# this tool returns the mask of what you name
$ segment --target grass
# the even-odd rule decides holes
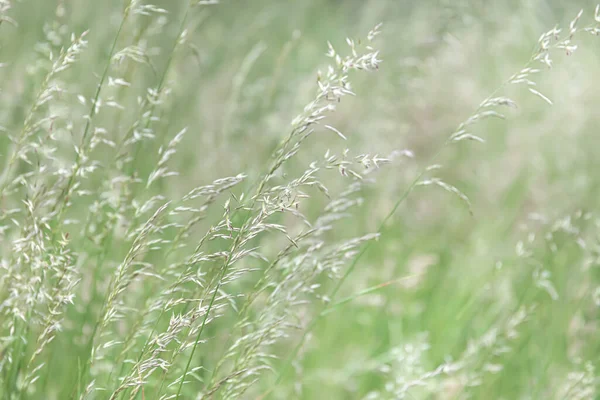
[[[590,399],[598,397],[599,248],[597,97],[599,12],[583,2],[534,1],[493,3],[459,2],[326,1],[270,2],[156,1],[155,6],[136,0],[94,2],[0,1],[1,92],[0,117],[0,399],[223,399],[256,398]]]

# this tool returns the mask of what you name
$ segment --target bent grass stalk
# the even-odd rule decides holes
[[[562,39],[557,38],[560,31],[556,28],[542,35],[538,42],[538,48],[532,55],[529,60],[519,72],[514,74],[490,94],[477,108],[474,113],[458,126],[428,161],[429,166],[422,169],[411,182],[384,218],[376,232],[380,235],[385,234],[385,228],[400,206],[417,186],[422,185],[422,179],[430,170],[432,165],[437,169],[436,161],[446,147],[454,142],[466,139],[482,141],[480,137],[467,133],[465,128],[480,119],[490,116],[505,118],[494,111],[488,112],[482,111],[491,104],[496,105],[514,106],[514,102],[508,98],[496,97],[500,91],[510,84],[524,83],[528,85],[528,90],[550,104],[553,104],[547,97],[532,87],[536,84],[528,79],[531,74],[539,72],[531,67],[536,61],[541,62],[551,68],[552,62],[549,56],[549,52],[552,48],[565,50],[569,56],[577,47],[571,44],[571,40],[577,31],[576,25],[582,15],[582,9],[570,24],[567,36]],[[329,313],[328,309],[332,305],[323,301],[320,311],[316,312],[302,333],[298,342],[286,359],[278,374],[273,386],[267,393],[272,392],[281,381],[297,355],[308,335],[322,318]],[[355,269],[359,261],[372,245],[373,240],[365,244],[361,250],[354,258],[341,278],[336,284],[328,296],[329,301],[333,301],[344,283]],[[455,193],[470,205],[467,198],[456,189],[449,185],[443,183],[443,188]],[[595,34],[594,27],[590,26],[582,30]],[[556,40],[555,45],[551,47],[551,38]],[[599,5],[596,9],[596,14],[598,14]]]
[[[94,117],[101,92],[108,75],[112,63],[112,59],[116,49],[117,44],[130,12],[133,4],[133,0],[129,0],[125,8],[118,28],[114,38],[109,52],[107,61],[99,82],[91,105],[89,114],[84,128],[79,151],[77,151],[75,163],[75,169],[72,173],[62,193],[59,197],[64,199],[61,205],[57,218],[60,222],[68,200],[68,196],[78,172],[81,167],[80,161],[82,152],[88,138],[93,117]],[[91,349],[100,320],[98,320],[94,326],[92,334],[90,338],[90,349]],[[89,364],[86,360],[79,381],[81,381],[89,369]],[[78,388],[76,392],[81,393],[81,388]]]
[[[172,65],[173,58],[186,26],[189,15],[189,12],[191,4],[191,0],[185,2],[186,6],[183,16],[181,20],[178,32],[168,57],[167,62],[159,79],[157,90],[157,95],[159,97],[164,87],[164,83],[169,70]],[[115,161],[119,156],[120,150],[131,134],[133,133],[134,127],[131,127],[118,144],[115,151]],[[154,330],[153,330],[146,340],[146,344],[142,348],[138,360],[141,358],[148,343],[153,334]],[[150,114],[153,114],[157,104],[155,101],[150,104]],[[116,365],[115,364],[109,376],[109,380]],[[121,363],[121,374],[125,365]],[[150,123],[150,119],[147,120],[146,129]],[[160,320],[160,316],[157,320],[156,325]],[[132,169],[133,171],[133,164]]]
[[[495,110],[515,103],[497,94],[509,84],[521,85],[537,99],[552,105],[552,99],[532,81],[537,61],[551,67],[550,50],[574,51],[573,35],[582,29],[599,36],[600,27],[577,28],[581,13],[570,24],[565,39],[556,28],[540,36],[538,48],[527,64],[488,96],[447,138],[441,138],[427,164],[413,171],[375,227],[377,232],[345,240],[337,222],[354,215],[362,203],[363,176],[354,170],[361,157],[326,155],[301,171],[285,163],[299,152],[312,132],[346,138],[342,131],[323,122],[344,95],[353,94],[348,77],[350,69],[377,70],[377,52],[372,49],[358,56],[353,40],[347,40],[353,56],[342,57],[329,45],[332,65],[326,75],[318,74],[316,95],[278,140],[271,160],[263,160],[250,183],[244,174],[212,181],[174,199],[164,179],[177,173],[170,167],[186,129],[171,137],[168,127],[173,121],[166,110],[171,98],[170,71],[180,64],[179,49],[186,40],[192,4],[177,8],[180,22],[161,15],[169,11],[134,0],[120,1],[106,32],[109,61],[100,48],[92,69],[101,68],[90,98],[78,97],[85,123],[70,102],[80,82],[41,72],[42,89],[24,91],[35,101],[16,122],[7,157],[7,166],[0,176],[0,198],[15,209],[1,211],[0,240],[8,255],[0,260],[0,314],[5,320],[0,348],[1,390],[14,399],[47,396],[120,399],[129,398],[183,399],[195,393],[200,397],[231,399],[262,394],[272,396],[274,389],[310,391],[309,382],[290,372],[292,364],[306,369],[310,382],[321,379],[319,370],[311,373],[299,354],[321,320],[356,300],[419,274],[398,278],[395,271],[378,284],[342,297],[342,291],[374,248],[373,240],[390,236],[390,224],[417,186],[437,186],[460,198],[472,210],[468,198],[457,188],[436,177],[437,162],[450,145],[466,140],[485,141],[470,129],[484,118],[505,118]],[[260,109],[246,130],[273,122],[270,106],[277,102],[275,88],[297,36],[296,32],[275,61],[273,75],[251,82],[250,70],[270,57],[258,40],[251,43],[238,71],[217,71],[216,80],[231,73],[235,81],[228,97],[220,81],[214,84],[226,99],[226,121],[210,121],[205,127],[226,134],[237,130],[243,112]],[[416,373],[399,371],[389,387],[368,393],[367,399],[405,394],[420,381],[458,379],[459,362],[475,375],[488,363],[495,363],[493,348],[481,345],[476,354],[459,351],[476,322],[454,327],[462,341],[448,347],[460,360]],[[509,326],[524,304],[537,303],[536,294],[564,298],[555,270],[529,259],[533,277],[483,322],[497,331]],[[485,392],[504,384],[505,376],[488,376],[481,387],[454,389],[448,397],[460,397],[464,391]],[[331,197],[321,179],[337,168],[344,178],[343,191]],[[132,78],[139,70],[133,62],[154,65],[152,57],[161,55],[162,73]],[[358,366],[342,370],[339,377],[388,372]],[[464,317],[482,294],[477,290],[456,309]],[[565,379],[563,391],[568,397],[586,383],[579,379]],[[324,208],[314,209],[318,202],[305,200],[318,190],[330,199]],[[382,349],[387,358],[373,358],[373,363],[397,363],[395,349]],[[168,24],[170,33],[177,33],[174,44],[159,38]],[[143,153],[160,137],[160,149],[147,158]],[[72,342],[75,350],[63,360],[59,350]],[[98,142],[117,150],[103,159]],[[133,61],[122,71],[115,62],[130,56]],[[212,206],[226,196],[223,215]],[[544,371],[553,359],[544,357],[538,365]],[[267,372],[280,355],[276,372],[271,377]],[[221,66],[198,56],[199,65]],[[546,388],[543,379],[535,384],[540,395]],[[133,112],[114,110],[135,103]],[[195,229],[210,222],[211,226],[198,235]],[[511,286],[511,274],[497,278]],[[118,51],[125,38],[135,43]],[[583,285],[587,298],[596,288]],[[81,235],[70,242],[65,231]],[[8,0],[0,0],[0,14],[4,12]],[[48,37],[47,43],[53,50],[59,46]],[[53,379],[59,369],[65,381]],[[182,158],[200,156],[191,150]],[[375,155],[371,162],[389,162]],[[130,26],[135,37],[126,38]],[[103,106],[115,109],[101,114]],[[375,321],[384,320],[385,310]]]
[[[298,150],[302,141],[312,133],[310,126],[317,123],[325,117],[320,114],[331,109],[330,105],[319,107],[319,102],[330,102],[336,99],[340,99],[343,95],[350,93],[344,86],[347,78],[346,74],[349,69],[364,69],[371,70],[377,68],[377,52],[367,53],[361,56],[355,51],[354,42],[348,40],[353,54],[343,61],[335,52],[333,47],[329,44],[329,54],[332,58],[336,58],[337,71],[331,67],[326,82],[319,81],[319,87],[321,91],[314,102],[310,103],[305,110],[305,114],[302,114],[293,121],[294,127],[286,138],[281,143],[275,152],[277,156],[270,169],[260,182],[255,194],[251,199],[249,210],[252,210],[275,172],[290,158],[294,156]],[[187,375],[196,349],[199,343],[222,281],[228,270],[231,258],[240,243],[241,239],[249,228],[248,224],[252,216],[251,211],[247,215],[230,249],[221,269],[207,309],[184,370],[175,398],[179,399]],[[370,41],[378,34],[379,24],[368,35]],[[339,89],[331,88],[339,78],[342,85]],[[300,136],[296,142],[289,151],[288,149],[293,140],[296,136]],[[373,51],[368,45],[366,50]],[[333,100],[328,96],[333,95]]]

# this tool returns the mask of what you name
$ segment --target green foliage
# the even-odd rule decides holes
[[[112,1],[0,0],[0,122],[0,399],[165,399],[312,398],[403,399],[524,398],[589,399],[598,397],[600,277],[600,233],[598,140],[597,37],[600,32],[600,12],[552,1],[484,3],[473,1],[355,1],[249,2],[116,0]]]

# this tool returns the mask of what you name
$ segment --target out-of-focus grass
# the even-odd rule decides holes
[[[465,143],[445,150],[436,162],[444,166],[439,174],[466,194],[473,205],[472,216],[462,202],[444,191],[420,186],[408,197],[344,284],[337,300],[390,281],[388,286],[339,306],[319,320],[291,370],[275,385],[275,376],[265,372],[254,391],[278,398],[361,398],[371,391],[380,390],[403,368],[403,359],[395,359],[392,349],[425,340],[431,348],[420,356],[424,370],[432,369],[450,357],[459,358],[471,344],[491,329],[501,329],[522,306],[529,313],[508,345],[512,350],[482,358],[472,367],[478,371],[488,370],[478,387],[463,388],[460,377],[450,377],[435,397],[422,397],[417,388],[412,398],[573,398],[564,388],[569,374],[586,361],[598,366],[598,305],[593,296],[599,285],[597,267],[600,124],[598,78],[600,55],[597,39],[582,37],[575,55],[555,58],[555,68],[542,74],[537,87],[554,102],[553,107],[522,89],[509,88],[507,95],[517,101],[518,109],[508,111],[506,120],[488,120],[474,128],[487,143]],[[311,98],[328,39],[337,49],[346,37],[359,37],[381,20],[384,25],[379,42],[383,64],[376,74],[357,76],[353,86],[357,96],[341,104],[331,123],[349,138],[345,143],[326,130],[312,137],[286,172],[290,174],[330,148],[340,152],[344,147],[386,155],[392,150],[411,149],[415,158],[402,158],[379,172],[358,213],[342,227],[348,235],[375,230],[413,178],[461,121],[468,117],[486,96],[526,63],[540,34],[558,23],[568,23],[586,2],[534,1],[303,1],[226,2],[208,7],[190,17],[190,43],[177,56],[176,68],[167,76],[174,93],[162,116],[166,134],[145,151],[154,152],[185,125],[191,128],[171,166],[181,174],[159,189],[182,195],[197,184],[242,171],[254,178],[286,131],[290,121]],[[12,16],[20,25],[0,27],[1,61],[8,64],[1,69],[0,120],[7,131],[19,126],[39,82],[34,49],[58,3],[41,0],[16,2]],[[70,90],[91,96],[118,24],[119,1],[76,1],[64,3],[68,33],[90,29],[89,48],[69,75]],[[79,373],[78,359],[85,351],[78,329],[91,330],[101,295],[94,304],[70,308],[63,331],[51,345],[50,374],[44,377],[48,396],[67,399]],[[156,3],[170,12],[168,24],[148,44],[167,51],[177,33],[183,5],[167,0]],[[149,65],[131,72],[132,85],[141,88],[156,80],[168,61],[157,55]],[[236,317],[229,314],[210,327],[208,336],[225,345],[228,327]],[[534,284],[541,270],[547,271],[556,294]],[[200,355],[199,361],[213,366],[223,349],[215,348]],[[271,362],[277,374],[291,348],[288,344],[277,349],[280,359]],[[79,297],[95,284],[84,270]],[[136,116],[124,115],[113,121],[115,130]],[[138,162],[141,176],[155,167]],[[110,127],[111,114],[98,117]],[[544,223],[530,219],[532,214],[543,216]],[[520,255],[516,249],[525,248],[533,254]],[[122,255],[127,249],[115,247],[112,251]],[[556,221],[571,220],[557,228]],[[85,207],[73,205],[83,215]],[[9,144],[2,137],[1,150]]]

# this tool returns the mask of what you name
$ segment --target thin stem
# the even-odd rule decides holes
[[[299,341],[285,361],[283,367],[279,373],[274,385],[269,391],[270,392],[279,384],[302,346],[308,335],[316,325],[321,318],[329,313],[326,309],[331,306],[324,302],[320,311],[315,314],[303,332]],[[419,172],[399,198],[380,224],[376,232],[382,237],[385,233],[384,228],[407,198],[428,171],[427,166]],[[356,268],[358,262],[371,247],[375,241],[368,241],[354,258],[342,277],[336,284],[328,297],[332,302],[344,283]],[[459,127],[452,132],[437,151],[430,158],[427,165],[433,165],[443,151],[452,141],[452,135],[461,129],[461,123]],[[512,77],[504,82],[489,95],[476,109],[472,115],[476,114],[482,109],[482,105],[496,96],[498,92],[511,82]],[[526,63],[525,68],[533,62],[533,57]]]
[[[120,36],[123,29],[129,13],[131,5],[131,0],[129,0],[128,4],[125,8],[119,27],[114,37],[105,67],[95,93],[94,99],[92,103],[89,115],[87,119],[81,141],[80,149],[77,153],[75,162],[76,166],[69,179],[59,198],[65,197],[56,220],[60,221],[66,205],[68,194],[74,182],[74,180],[81,166],[80,162],[82,149],[87,141],[90,130],[92,118],[96,115],[96,107],[104,83],[107,78],[110,68],[113,56]],[[92,347],[100,323],[103,317],[103,311],[97,320],[89,342]],[[80,381],[88,373],[90,365],[93,361],[91,358],[91,347],[90,352],[89,359],[83,367],[82,373],[80,376]],[[77,392],[81,393],[81,388],[77,388]]]
[[[68,201],[68,195],[74,183],[75,178],[81,168],[81,163],[80,165],[82,151],[87,142],[93,117],[96,115],[97,104],[105,81],[107,79],[116,47],[130,10],[132,0],[129,0],[128,4],[125,8],[124,13],[110,49],[107,62],[100,80],[98,84],[86,122],[81,141],[79,151],[76,152],[75,165],[75,169],[71,174],[65,187],[58,198],[64,197],[60,210],[56,219],[60,221],[66,205]]]
[[[213,306],[217,294],[221,286],[222,281],[227,271],[230,264],[231,255],[233,254],[239,243],[240,238],[242,237],[243,231],[240,231],[232,247],[232,251],[230,252],[218,278],[217,283],[210,301],[209,305],[205,314],[199,331],[196,337],[192,351],[189,357],[183,374],[181,380],[175,399],[178,400],[180,396],[183,385],[196,349],[199,342],[204,329],[211,310]]]

